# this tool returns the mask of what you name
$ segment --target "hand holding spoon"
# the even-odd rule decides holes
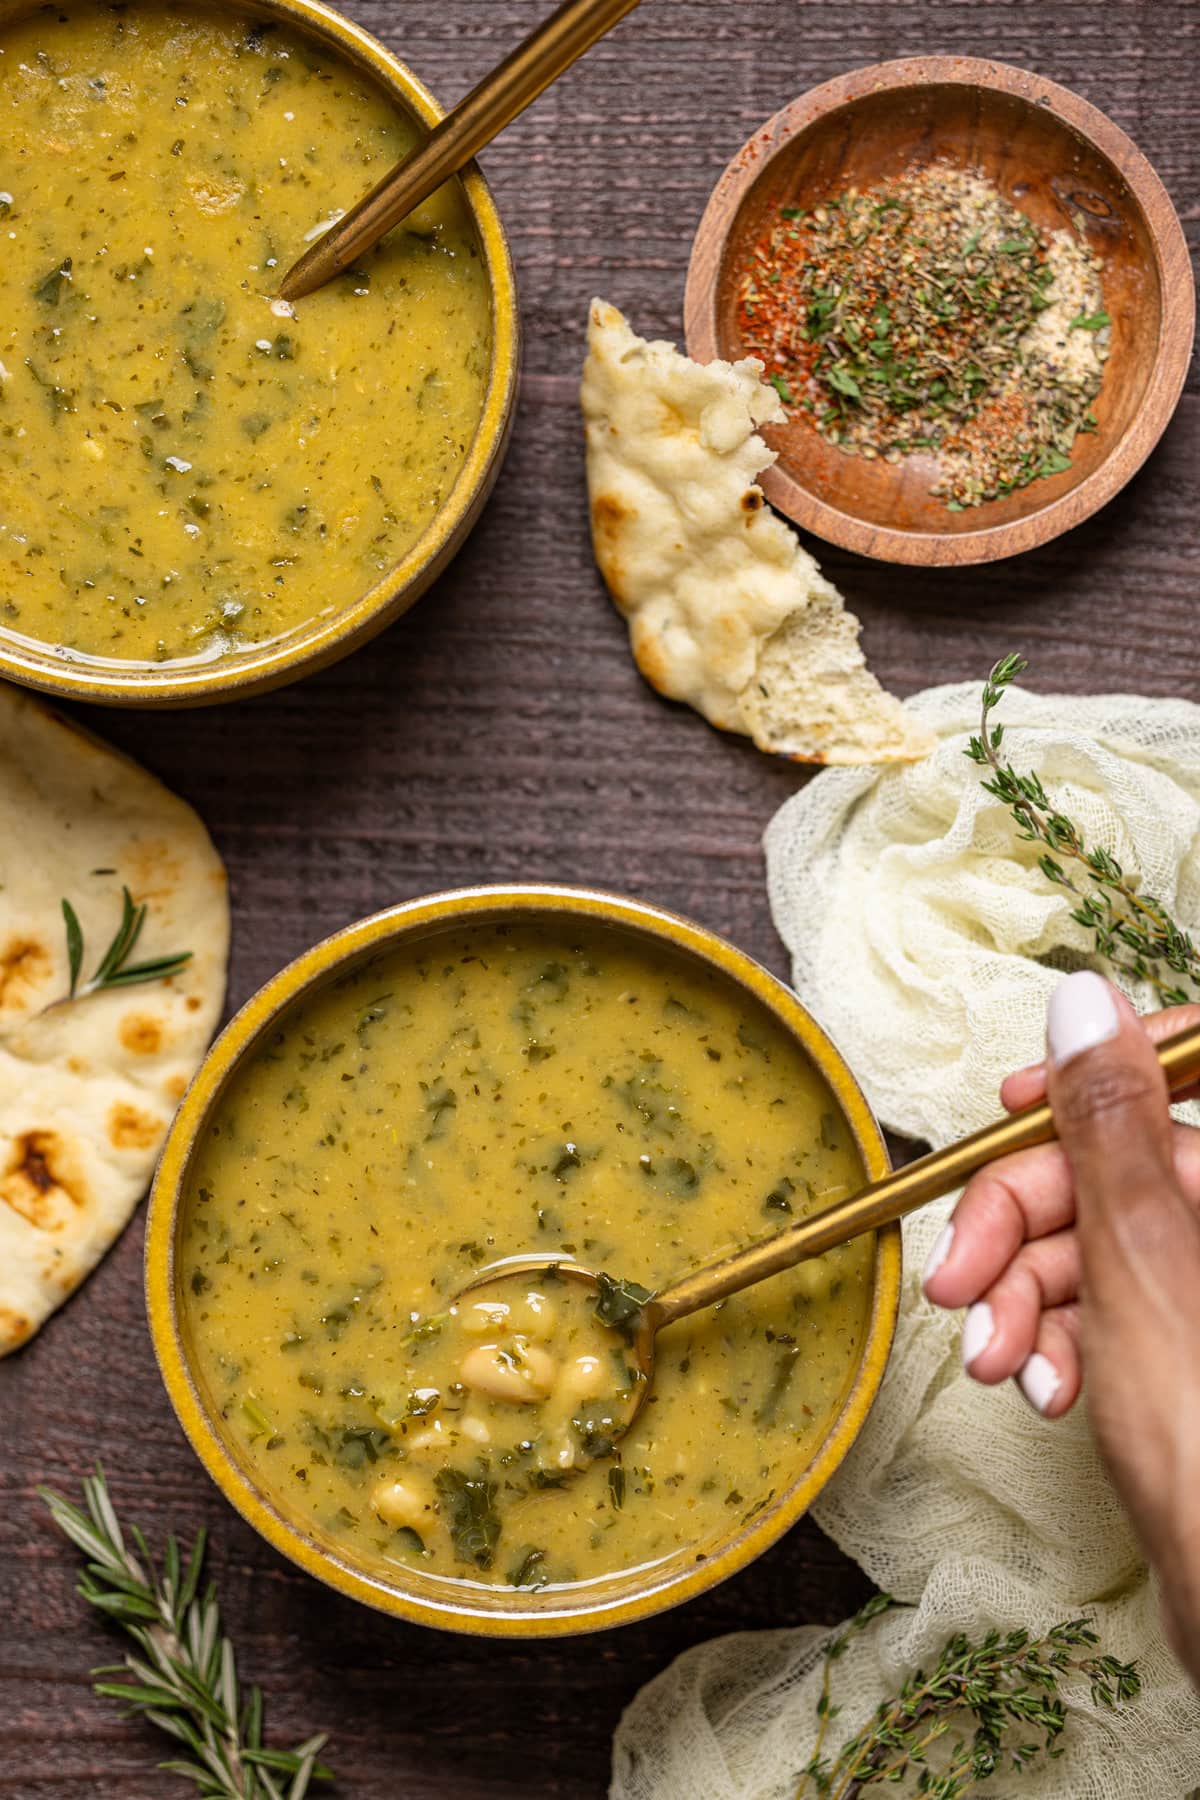
[[[619,1330],[637,1365],[622,1416],[605,1420],[605,1443],[609,1449],[628,1431],[652,1390],[657,1335],[674,1322],[863,1234],[890,1224],[916,1208],[964,1184],[977,1171],[1000,1158],[1054,1140],[1056,1133],[1050,1105],[1042,1103],[1001,1119],[962,1140],[926,1155],[779,1233],[690,1274],[656,1292],[594,1272],[569,1260],[526,1257],[510,1258],[482,1273],[457,1299],[484,1289],[501,1305],[505,1288],[515,1284],[528,1288],[530,1274],[550,1272],[593,1288],[595,1296],[594,1314],[600,1326]],[[1194,1028],[1161,1042],[1156,1049],[1170,1089],[1175,1094],[1200,1078],[1200,1028]]]

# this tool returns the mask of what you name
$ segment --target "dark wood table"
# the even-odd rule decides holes
[[[597,291],[625,309],[638,330],[678,338],[689,241],[719,170],[752,129],[798,91],[856,65],[912,52],[967,52],[1029,66],[1078,90],[1132,133],[1167,183],[1194,245],[1200,238],[1200,152],[1194,95],[1200,11],[1185,0],[822,0],[649,0],[485,157],[518,263],[526,332],[524,389],[512,449],[487,514],[455,565],[411,615],[350,660],[305,684],[244,705],[175,715],[93,714],[90,721],[196,803],[229,865],[235,913],[230,1006],[326,931],[405,896],[476,880],[545,878],[605,884],[694,914],[785,974],[765,899],[760,837],[767,820],[803,777],[656,698],[639,680],[590,558],[576,393],[587,304]],[[99,1455],[120,1510],[151,1535],[212,1528],[211,1564],[246,1675],[267,1688],[271,1734],[282,1743],[328,1727],[342,1794],[391,1800],[603,1794],[612,1728],[636,1689],[688,1645],[729,1629],[839,1620],[866,1596],[867,1583],[810,1522],[720,1590],[662,1618],[602,1636],[534,1646],[464,1640],[389,1621],[324,1591],[265,1547],[210,1487],[182,1436],[155,1373],[142,1315],[140,1223],[135,1223],[86,1287],[25,1352],[0,1366],[0,1796],[127,1800],[189,1791],[153,1768],[165,1740],[90,1693],[88,1667],[110,1659],[113,1641],[73,1595],[74,1557],[48,1527],[33,1492],[40,1480],[70,1488]],[[1041,689],[1190,695],[1195,688],[1200,396],[1194,379],[1165,441],[1135,482],[1100,516],[1045,551],[978,571],[930,573],[875,566],[814,546],[862,618],[873,667],[899,690],[979,675],[1001,651],[1022,648]],[[449,104],[543,13],[543,0],[348,0],[347,9],[402,54]]]

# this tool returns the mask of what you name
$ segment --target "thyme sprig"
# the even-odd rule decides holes
[[[116,933],[100,960],[92,976],[81,986],[79,982],[84,956],[84,939],[79,919],[70,901],[63,897],[61,905],[66,931],[70,983],[67,997],[72,1000],[106,988],[120,987],[167,978],[180,972],[193,955],[191,951],[165,954],[138,964],[130,964],[128,960],[138,942],[148,910],[146,903],[135,905],[128,887],[122,886],[122,917]]]
[[[38,1489],[56,1524],[87,1559],[77,1588],[82,1596],[127,1632],[138,1648],[116,1664],[93,1670],[95,1692],[125,1702],[130,1715],[141,1716],[184,1745],[187,1755],[160,1764],[163,1769],[192,1779],[204,1800],[303,1800],[313,1779],[331,1780],[331,1771],[317,1760],[326,1736],[316,1735],[289,1752],[265,1748],[262,1741],[263,1699],[258,1687],[240,1696],[233,1646],[223,1633],[213,1584],[200,1591],[206,1534],[201,1530],[185,1563],[175,1536],[168,1537],[162,1572],[156,1572],[143,1535],[136,1526],[128,1531],[138,1554],[128,1546],[100,1466],[83,1484],[83,1510],[50,1488]]]
[[[1011,811],[1023,841],[1039,842],[1046,847],[1037,864],[1047,880],[1071,893],[1078,903],[1069,916],[1094,935],[1096,951],[1119,973],[1153,987],[1164,1006],[1191,1002],[1200,990],[1200,952],[1158,899],[1141,891],[1139,875],[1126,871],[1111,852],[1101,847],[1089,848],[1081,831],[1057,809],[1036,773],[1020,774],[1000,756],[1005,727],[988,721],[1010,685],[1029,665],[1015,653],[995,663],[983,688],[980,733],[971,739],[965,755],[991,774],[981,785]],[[1191,990],[1171,977],[1182,977],[1192,984]]]
[[[801,1775],[796,1800],[810,1789],[821,1800],[857,1800],[868,1788],[910,1782],[907,1792],[934,1800],[958,1800],[1008,1762],[1019,1772],[1040,1756],[1061,1757],[1068,1708],[1059,1691],[1065,1676],[1080,1676],[1088,1682],[1094,1706],[1112,1711],[1136,1698],[1142,1685],[1135,1666],[1094,1652],[1099,1640],[1089,1618],[1061,1621],[1040,1638],[1020,1629],[1004,1634],[993,1631],[974,1644],[962,1633],[950,1638],[929,1675],[920,1668],[905,1682],[896,1697],[881,1703],[866,1726],[830,1759],[822,1753],[829,1726],[841,1710],[831,1702],[831,1670],[857,1634],[894,1603],[888,1595],[876,1595],[826,1648],[822,1690],[817,1702],[818,1734],[812,1757]],[[948,1745],[930,1766],[929,1751],[944,1738]],[[975,1726],[969,1739],[963,1731],[972,1718]]]

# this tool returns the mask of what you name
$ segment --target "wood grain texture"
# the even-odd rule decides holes
[[[784,973],[765,902],[759,837],[772,811],[805,778],[654,697],[639,680],[589,557],[576,389],[588,299],[597,291],[625,309],[638,330],[678,338],[690,238],[720,169],[756,126],[802,89],[857,64],[913,52],[958,51],[1031,66],[1090,97],[1134,136],[1168,185],[1195,251],[1200,234],[1200,159],[1192,94],[1200,11],[1183,0],[995,0],[649,0],[511,129],[484,158],[514,243],[528,331],[524,391],[511,454],[483,521],[457,563],[409,616],[357,655],[308,683],[237,706],[171,716],[89,712],[89,723],[138,756],[199,806],[230,866],[235,912],[231,1005],[324,931],[402,896],[481,877],[540,877],[604,883],[692,913]],[[176,1426],[154,1372],[142,1316],[139,1225],[29,1349],[0,1367],[0,1800],[156,1800],[188,1791],[152,1769],[161,1741],[90,1694],[85,1671],[113,1648],[73,1595],[73,1557],[48,1529],[32,1494],[41,1479],[72,1488],[92,1457],[102,1457],[121,1508],[151,1532],[213,1527],[212,1564],[247,1675],[268,1688],[272,1728],[282,1738],[330,1727],[342,1794],[361,1800],[594,1800],[605,1791],[610,1733],[625,1702],[680,1649],[723,1630],[839,1619],[864,1597],[867,1584],[810,1523],[713,1595],[658,1620],[599,1638],[528,1647],[467,1642],[388,1622],[326,1593],[268,1552],[210,1488]],[[1074,533],[1021,559],[964,572],[895,570],[813,545],[862,618],[874,668],[899,690],[978,675],[1001,651],[1023,648],[1042,690],[1195,693],[1195,607],[1200,586],[1200,390],[1191,388],[1157,452],[1118,500]],[[542,0],[356,0],[348,9],[408,58],[445,104],[457,99],[539,16]]]

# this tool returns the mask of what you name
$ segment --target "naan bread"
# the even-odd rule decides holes
[[[749,735],[761,749],[802,761],[843,764],[916,759],[932,748],[932,738],[870,674],[858,645],[859,624],[788,526],[771,512],[754,478],[775,459],[755,428],[784,418],[779,398],[763,381],[757,359],[699,365],[666,343],[640,340],[617,309],[597,300],[592,304],[582,390],[593,541],[597,562],[617,606],[628,621],[635,662],[652,686],[669,697],[687,701],[719,728]]]
[[[0,1356],[24,1343],[85,1277],[124,1227],[146,1189],[171,1117],[210,1041],[223,1003],[230,922],[224,868],[198,816],[141,767],[78,729],[19,689],[0,684]],[[193,959],[171,980],[105,990],[59,1005],[71,984],[61,900],[71,901],[85,938],[81,982],[89,978],[122,921],[122,884],[149,910],[131,964],[190,949]]]

